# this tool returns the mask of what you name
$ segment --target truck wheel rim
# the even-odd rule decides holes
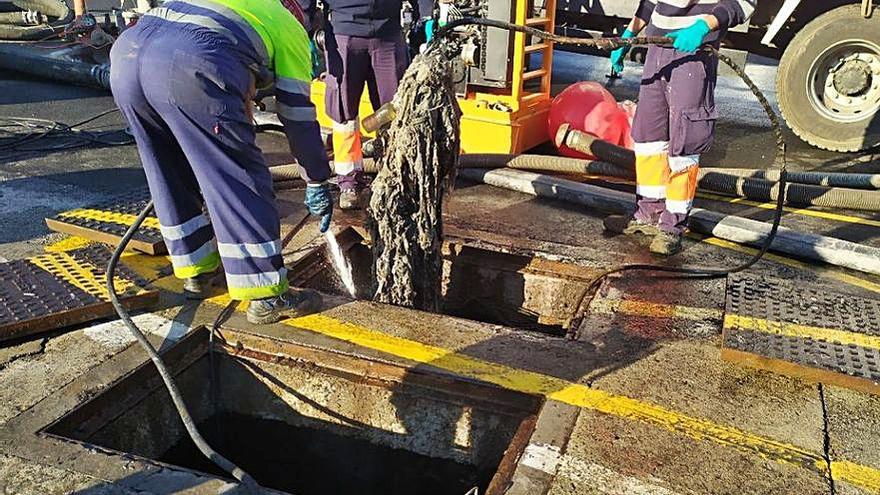
[[[813,60],[808,75],[806,92],[809,100],[815,111],[836,122],[847,123],[862,121],[873,117],[880,107],[880,46],[864,40],[845,40],[829,47]]]

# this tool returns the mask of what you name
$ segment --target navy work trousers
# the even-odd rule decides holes
[[[201,28],[190,28],[145,17],[119,37],[111,52],[111,85],[115,100],[128,122],[137,144],[166,244],[177,276],[183,278],[216,270],[222,260],[232,299],[247,300],[274,296],[287,290],[287,279],[281,256],[279,216],[275,202],[270,173],[256,142],[255,129],[247,116],[246,103],[250,93],[253,75],[228,41],[216,34]]]

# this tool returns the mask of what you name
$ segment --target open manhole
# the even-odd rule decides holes
[[[444,246],[442,301],[442,313],[453,316],[558,336],[566,335],[582,316],[581,305],[586,301],[596,270],[576,265],[545,259],[541,257],[500,252],[464,244],[448,242]],[[349,230],[341,234],[347,242],[341,242],[351,264],[358,297],[368,298],[372,297],[371,249]],[[305,262],[293,283],[331,293],[346,294],[332,265],[324,257]]]
[[[202,433],[216,449],[253,475],[263,486],[298,495],[337,493],[384,494],[420,493],[429,494],[502,493],[533,428],[539,398],[459,379],[424,368],[409,369],[226,329],[211,345],[206,328],[199,328],[166,352],[164,356]],[[153,364],[147,362],[45,429],[43,433],[128,456],[136,456],[179,469],[228,478],[199,453],[189,439]]]

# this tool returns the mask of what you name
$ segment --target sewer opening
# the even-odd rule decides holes
[[[596,273],[593,269],[538,257],[500,252],[460,243],[446,243],[444,249],[441,312],[452,316],[557,336],[565,336],[581,317],[581,304],[588,300],[588,289]],[[369,246],[350,237],[344,248],[351,264],[358,298],[368,299],[372,297],[371,254]],[[311,269],[303,270],[302,277],[294,283],[329,293],[348,296],[328,256],[314,260]]]
[[[202,434],[217,450],[254,476],[265,487],[300,495],[334,493],[391,494],[415,493],[464,494],[476,487],[479,493],[500,493],[527,441],[540,401],[534,397],[486,385],[459,380],[424,369],[407,369],[379,362],[309,348],[226,329],[221,330],[222,342],[209,354],[208,331],[200,327],[167,351],[164,357]],[[229,478],[201,455],[189,439],[154,366],[148,362],[46,428],[43,433],[130,456],[138,456],[169,467]]]

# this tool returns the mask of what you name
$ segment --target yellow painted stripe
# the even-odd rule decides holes
[[[510,367],[459,354],[449,350],[393,336],[334,319],[321,314],[315,314],[285,321],[287,325],[307,330],[399,357],[420,364],[429,366],[520,392],[543,396],[582,408],[627,419],[641,421],[700,440],[707,440],[751,454],[782,463],[798,465],[824,475],[826,470],[824,460],[821,455],[795,446],[702,419],[682,414],[657,405],[591,388],[585,385],[538,373]],[[880,478],[880,470],[876,474]]]
[[[65,252],[81,248],[91,244],[93,241],[77,236],[69,236],[45,247],[43,251],[50,253],[58,253]]]
[[[133,224],[137,217],[136,215],[109,211],[83,208],[60,213],[58,217],[65,218],[74,218],[113,223],[129,226]],[[147,217],[142,225],[144,227],[159,230],[160,226],[157,218],[153,217]]]
[[[644,301],[597,297],[593,299],[589,308],[591,313],[605,314],[609,315],[620,314],[658,318],[674,318],[698,321],[713,320],[720,320],[723,315],[723,311],[714,309],[656,303]]]
[[[877,476],[877,470],[872,468],[846,461],[831,461],[831,472],[835,480],[843,480],[866,489],[874,493],[880,493],[880,477]]]
[[[29,262],[93,296],[105,301],[109,300],[108,292],[105,286],[106,278],[102,270],[89,263],[78,260],[67,253],[51,253],[27,259]],[[131,290],[140,291],[133,282],[117,276],[114,280],[114,285],[119,294],[125,294]]]
[[[869,219],[860,218],[854,216],[794,207],[784,207],[785,212],[840,222],[863,225],[867,226],[880,227],[880,221]],[[771,210],[776,210],[776,203],[762,203],[742,198],[733,198],[709,193],[699,192],[698,197],[715,201],[719,201],[734,204],[739,204]]]
[[[880,284],[873,282],[827,266],[815,265],[772,253],[766,253],[764,258],[787,266],[806,269],[814,272],[823,277],[836,280],[842,282],[874,292],[880,293]],[[693,234],[688,236],[697,239],[704,243],[751,255],[757,252],[756,249],[713,237],[701,238],[703,237]]]
[[[746,330],[788,337],[805,338],[847,345],[853,344],[862,347],[880,350],[880,337],[836,329],[795,324],[787,322],[775,321],[727,313],[724,318],[724,327],[729,328],[740,328]]]

